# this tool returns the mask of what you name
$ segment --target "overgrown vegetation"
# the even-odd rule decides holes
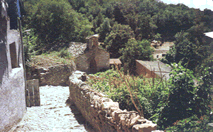
[[[91,76],[88,82],[94,89],[102,92],[106,94],[110,98],[114,101],[119,102],[120,109],[135,110],[142,114],[141,115],[150,120],[158,124],[159,129],[163,129],[164,130],[168,127],[174,125],[175,122],[179,122],[178,124],[180,125],[181,120],[189,120],[193,120],[197,119],[196,126],[197,128],[194,130],[205,130],[209,129],[207,122],[209,122],[213,119],[206,118],[205,123],[201,120],[200,122],[198,118],[209,116],[210,112],[210,105],[211,98],[208,93],[210,93],[210,87],[205,87],[209,84],[203,80],[196,80],[194,76],[192,71],[184,68],[181,64],[175,64],[174,62],[172,71],[170,74],[170,78],[168,81],[160,79],[155,78],[147,79],[149,78],[138,77],[127,75],[120,71],[110,70],[103,72],[97,73]],[[192,130],[195,125],[194,123],[182,124],[183,125],[190,125],[186,126],[186,130]],[[176,130],[180,130],[184,127],[175,126],[170,128]],[[205,125],[205,129],[200,127]],[[195,85],[195,81],[199,82]],[[207,68],[206,70],[207,74],[208,72]],[[208,74],[205,75],[208,76]]]
[[[44,53],[40,55],[34,56],[32,57],[30,62],[28,63],[32,66],[31,67],[35,66],[39,66],[46,67],[52,66],[60,64],[67,64],[69,65],[73,63],[74,57],[71,57],[73,56],[69,54],[67,50],[63,49],[59,52],[55,51],[48,53]]]
[[[168,81],[169,82],[159,79],[146,79],[142,77],[136,77],[116,71],[111,70],[101,73],[96,74],[88,81],[94,89],[102,91],[115,101],[119,101],[121,109],[136,110],[142,115],[151,120],[159,125],[159,129],[165,129],[169,131],[209,131],[207,123],[211,121],[209,105],[211,100],[210,95],[212,91],[213,69],[213,63],[212,44],[205,41],[203,33],[213,30],[213,11],[206,9],[202,11],[188,7],[182,4],[175,5],[171,4],[167,5],[157,0],[24,0],[26,14],[23,20],[24,29],[30,29],[30,32],[25,32],[24,37],[26,61],[32,64],[43,63],[40,65],[63,63],[61,64],[69,63],[72,58],[66,49],[69,45],[69,41],[76,41],[85,42],[85,37],[92,34],[98,33],[100,36],[99,41],[104,43],[103,47],[110,53],[111,58],[120,58],[131,74],[135,68],[135,59],[152,60],[152,54],[153,50],[150,46],[150,42],[154,39],[160,41],[176,41],[174,46],[162,61],[173,66],[173,70]],[[36,55],[40,56],[32,57]]]
[[[121,109],[134,110],[138,111],[137,110],[132,101],[130,95],[128,88],[129,87],[133,96],[133,100],[134,100],[140,112],[143,111],[143,115],[147,118],[153,120],[154,122],[158,122],[157,121],[159,114],[164,106],[169,94],[169,89],[166,82],[161,80],[162,79],[149,79],[141,77],[136,77],[128,75],[126,75],[122,72],[118,73],[120,72],[113,70],[108,70],[105,72],[100,72],[90,77],[91,78],[88,82],[95,90],[100,91],[104,93],[110,97],[113,101],[115,101],[119,102],[119,105]]]

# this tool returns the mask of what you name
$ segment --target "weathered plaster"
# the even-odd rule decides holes
[[[24,70],[22,62],[22,55],[21,57],[22,52],[20,49],[20,54],[18,51],[20,43],[20,37],[18,32],[14,30],[13,31],[9,31],[9,24],[8,20],[9,20],[8,16],[5,16],[1,14],[0,17],[0,114],[0,131],[2,132],[6,132],[8,131],[21,120],[26,110],[25,95],[25,87]],[[17,57],[16,55],[17,59],[18,60],[18,56],[20,61],[18,61],[17,62],[19,67],[13,68],[12,69],[11,62],[10,49],[9,44],[13,43],[14,41],[16,45],[15,53],[16,51]],[[0,4],[2,4],[2,0],[0,0]],[[0,9],[4,9],[5,8],[0,8]]]

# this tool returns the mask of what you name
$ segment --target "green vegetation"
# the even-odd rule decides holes
[[[126,64],[126,68],[130,70],[129,71],[130,73],[134,73],[134,69],[136,69],[135,65],[136,65],[135,59],[144,60],[151,60],[153,59],[152,54],[152,53],[154,50],[154,49],[150,47],[150,42],[147,40],[137,41],[134,39],[129,39],[127,43],[125,43],[125,48],[120,49],[120,51],[119,52],[123,55],[120,57],[122,61]]]
[[[72,57],[68,51],[64,49],[63,48],[60,52],[55,51],[48,53],[44,53],[40,55],[34,56],[32,57],[30,63],[29,61],[29,65],[34,66],[40,66],[45,67],[61,64],[66,64],[70,65],[74,59],[74,57]]]
[[[209,106],[211,99],[207,94],[211,88],[203,86],[209,82],[204,82],[204,80],[198,80],[198,85],[194,85],[195,78],[192,71],[184,68],[181,64],[175,64],[174,62],[172,71],[170,74],[170,78],[167,83],[167,81],[161,79],[151,78],[151,79],[126,75],[122,71],[109,70],[105,72],[100,72],[90,76],[88,82],[95,90],[103,92],[105,94],[114,101],[119,102],[120,109],[134,110],[138,111],[141,115],[150,120],[158,124],[158,129],[165,130],[178,130],[176,131],[185,130],[200,130],[205,131],[211,129],[207,123],[213,121],[210,114],[210,108]],[[206,120],[201,120],[204,116]]]
[[[107,51],[109,51],[111,57],[114,58],[120,57],[123,54],[118,52],[121,48],[125,48],[125,43],[127,43],[130,38],[134,38],[134,34],[132,30],[128,25],[124,25],[118,24],[116,22],[112,28],[111,32],[109,34],[106,38],[104,42],[106,46]]]
[[[182,120],[176,121],[174,124],[173,122],[174,126],[166,128],[166,131],[169,132],[179,131],[188,132],[213,132],[213,131],[212,127],[208,125],[208,123],[213,121],[213,117],[211,114],[210,116],[208,115],[203,116],[199,118],[198,117],[194,115],[195,116],[192,116],[188,118]]]
[[[133,74],[135,67],[135,59],[152,60],[152,56],[153,50],[150,46],[150,42],[154,39],[158,41],[174,41],[175,45],[171,48],[169,52],[162,61],[174,67],[168,82],[160,79],[146,79],[142,77],[136,77],[128,75],[118,71],[109,70],[105,72],[96,74],[88,81],[94,89],[102,91],[115,101],[119,101],[121,109],[136,110],[142,115],[151,120],[159,125],[159,129],[165,129],[169,131],[208,131],[207,123],[213,120],[210,117],[210,106],[213,77],[213,63],[212,44],[205,41],[203,33],[213,30],[213,11],[206,9],[202,11],[188,7],[182,4],[175,5],[171,4],[167,5],[157,0],[24,0],[26,14],[23,20],[24,29],[30,29],[30,32],[24,32],[25,55],[27,63],[42,65],[57,63],[65,64],[70,62],[73,58],[68,53],[67,48],[70,41],[76,41],[85,42],[86,36],[98,33],[100,36],[99,41],[104,43],[103,47],[110,53],[111,58],[120,58],[128,70]]]
[[[185,119],[183,118],[188,118],[191,116],[196,115],[199,117],[204,115],[205,114],[210,113],[208,105],[210,100],[210,99],[207,94],[205,95],[200,94],[205,90],[207,90],[210,88],[205,88],[201,85],[205,82],[200,81],[202,80],[197,80],[198,82],[198,86],[196,86],[194,82],[196,81],[195,77],[193,76],[193,72],[190,70],[185,68],[179,64],[174,64],[176,63],[172,64],[173,69],[171,73],[170,72],[169,87],[169,92],[170,94],[167,102],[160,116],[158,123],[161,128],[165,128],[173,124],[175,121]]]
[[[159,114],[164,106],[169,94],[169,89],[166,82],[160,79],[149,79],[141,77],[136,77],[128,75],[126,75],[122,72],[113,70],[108,70],[105,72],[100,72],[92,76],[89,77],[92,78],[88,80],[88,82],[95,90],[100,91],[104,93],[110,97],[113,101],[115,101],[119,102],[119,105],[121,109],[133,110],[137,110],[137,106],[142,115],[144,115],[146,119],[147,118],[153,120],[154,122],[158,122],[157,121]],[[134,106],[133,101],[134,99],[135,105],[136,103],[136,107]],[[131,99],[131,95],[132,93],[133,99],[132,101]],[[130,89],[131,93],[129,91],[128,88]]]
[[[100,34],[99,41],[104,42],[103,48],[106,48],[112,58],[122,57],[123,59],[125,55],[120,52],[123,49],[128,49],[128,44],[126,44],[130,38],[139,41],[148,40],[149,42],[155,39],[159,41],[172,41],[176,40],[175,46],[171,54],[164,61],[170,63],[182,61],[182,65],[189,69],[193,70],[195,73],[199,72],[199,67],[205,62],[203,62],[211,52],[210,51],[209,45],[203,42],[203,33],[209,31],[213,30],[211,25],[213,22],[213,11],[206,9],[202,11],[190,8],[182,4],[175,5],[171,4],[167,5],[157,0],[80,0],[25,0],[24,4],[25,6],[26,15],[23,19],[25,28],[34,31],[33,35],[35,39],[35,44],[32,49],[39,54],[52,50],[57,50],[62,47],[67,47],[69,41],[76,41],[85,42],[85,37],[92,34],[96,33]],[[145,56],[141,59],[152,59],[149,57]],[[122,59],[123,62],[129,64]],[[137,59],[137,57],[133,57],[132,58]]]

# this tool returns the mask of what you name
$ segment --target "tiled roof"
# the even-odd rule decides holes
[[[138,62],[149,70],[152,71],[154,71],[154,73],[160,76],[161,76],[161,74],[167,78],[165,79],[169,79],[169,73],[171,72],[172,68],[163,63],[159,61],[149,61],[135,60]]]
[[[112,64],[122,64],[120,60],[121,59],[115,58],[113,58],[109,60],[109,63]]]

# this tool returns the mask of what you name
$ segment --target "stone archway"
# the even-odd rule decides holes
[[[92,73],[96,73],[97,71],[97,65],[94,57],[93,59],[91,59],[89,67],[90,70],[88,70]]]

